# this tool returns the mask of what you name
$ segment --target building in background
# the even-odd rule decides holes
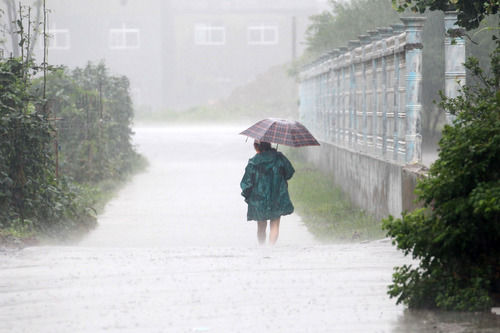
[[[233,89],[250,81],[274,65],[286,63],[302,53],[304,48],[304,33],[309,23],[307,18],[325,8],[325,0],[69,0],[47,0],[47,7],[51,9],[48,26],[51,37],[49,52],[49,64],[65,64],[70,67],[83,66],[89,61],[97,62],[103,59],[113,73],[126,75],[130,78],[135,105],[154,109],[180,109],[214,102],[229,95]]]
[[[164,12],[167,18],[164,22],[164,30],[170,32],[164,43],[164,73],[167,105],[177,107],[187,107],[194,104],[210,103],[227,96],[233,89],[250,81],[274,65],[287,63],[304,51],[304,33],[309,23],[309,16],[318,13],[320,9],[320,3],[313,0],[194,0],[190,1],[174,0],[164,4]]]

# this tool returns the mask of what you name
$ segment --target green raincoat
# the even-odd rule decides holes
[[[250,159],[246,167],[244,176],[240,184],[243,196],[248,205],[247,220],[252,220],[261,221],[275,219],[283,215],[287,215],[292,213],[294,209],[289,197],[287,180],[291,178],[295,170],[287,158],[282,153],[274,150],[259,153]]]

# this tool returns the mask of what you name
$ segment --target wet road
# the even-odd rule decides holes
[[[14,254],[0,254],[0,332],[72,332],[403,332],[500,332],[500,324],[494,315],[462,315],[427,312],[408,312],[386,296],[386,286],[390,283],[393,266],[408,262],[386,240],[360,244],[326,245],[316,243],[295,214],[283,218],[280,238],[276,247],[259,247],[256,243],[256,225],[245,221],[246,207],[239,193],[239,183],[248,158],[253,155],[252,144],[237,134],[242,128],[191,128],[187,129],[161,128],[137,128],[136,140],[139,150],[151,161],[148,170],[136,176],[108,205],[99,219],[99,227],[74,247],[49,246],[28,248]]]

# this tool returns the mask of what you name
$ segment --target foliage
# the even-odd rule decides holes
[[[479,27],[480,23],[489,15],[496,15],[500,8],[500,0],[418,0],[392,0],[394,7],[401,11],[403,11],[408,8],[415,12],[424,13],[427,9],[445,11],[454,9],[458,11],[458,25],[468,30]]]
[[[311,23],[306,32],[306,39],[308,51],[317,55],[326,52],[330,51],[335,48],[346,45],[348,41],[358,39],[358,36],[378,27],[385,26],[395,23],[400,23],[398,13],[391,6],[391,0],[353,0],[349,2],[342,2],[330,0],[331,11],[325,11],[321,14],[310,16]]]
[[[77,224],[90,225],[94,222],[93,216],[82,207],[76,205],[75,194],[69,191],[66,183],[58,183],[55,178],[52,148],[52,129],[47,116],[39,106],[42,101],[31,94],[29,90],[32,73],[29,69],[33,66],[17,58],[0,62],[0,135],[2,139],[0,143],[0,227],[8,227],[14,224],[22,227],[46,229],[61,222],[70,220]]]
[[[86,68],[70,71],[64,68],[51,72],[47,79],[46,99],[43,98],[43,79],[33,79],[33,72],[28,69],[38,67],[14,57],[0,63],[0,135],[2,139],[0,143],[0,228],[15,228],[28,231],[33,229],[38,231],[64,233],[77,229],[88,228],[95,224],[95,210],[89,207],[96,205],[96,196],[103,196],[96,186],[105,182],[123,180],[139,166],[141,159],[131,145],[131,124],[133,113],[128,80],[124,77],[109,76],[103,64],[95,65],[89,64]],[[60,166],[58,176],[56,170],[56,155]]]
[[[296,150],[288,149],[285,153],[291,160],[296,171],[293,177],[289,182],[290,195],[296,210],[311,233],[317,238],[323,241],[357,241],[381,238],[383,234],[380,222],[353,205],[340,187],[334,185],[334,179],[308,164],[302,161]]]
[[[464,88],[461,96],[451,99],[444,97],[441,106],[457,117],[452,126],[446,126],[441,141],[439,158],[430,168],[429,176],[418,183],[416,192],[425,207],[404,215],[401,219],[390,218],[384,222],[384,227],[402,250],[420,261],[418,269],[409,266],[397,267],[389,294],[412,307],[434,307],[457,310],[485,310],[491,305],[493,293],[500,292],[497,288],[500,277],[500,199],[500,109],[500,46],[491,56],[491,65],[494,75],[489,78],[478,65],[478,61],[472,58],[467,61],[466,67],[479,78],[483,85]]]
[[[31,8],[19,5],[19,16],[14,23],[16,30],[11,37],[16,43],[14,47],[22,57],[0,60],[0,242],[10,238],[17,239],[21,236],[31,238],[33,234],[43,233],[67,236],[75,231],[86,230],[96,224],[95,210],[91,207],[96,204],[96,198],[110,190],[100,190],[106,184],[122,180],[138,166],[142,160],[131,145],[131,122],[133,114],[128,78],[109,76],[103,63],[96,66],[90,64],[84,69],[76,69],[70,73],[65,69],[56,70],[47,64],[36,65],[32,55],[38,31],[41,2],[35,1],[38,7],[37,22],[31,22]],[[14,1],[8,0],[8,11],[15,16]],[[43,77],[36,79],[38,71],[43,71]],[[49,69],[52,73],[47,77]]]
[[[117,77],[109,75],[103,62],[97,65],[89,64],[83,69],[78,68],[71,71],[65,68],[52,72],[47,79],[47,99],[52,118],[58,119],[55,126],[58,138],[60,165],[60,173],[70,177],[78,182],[97,182],[107,179],[123,179],[131,172],[139,157],[131,145],[131,139],[132,131],[130,127],[133,116],[133,107],[129,92],[129,80],[125,77]],[[40,79],[35,85],[34,92],[40,95],[43,83]]]

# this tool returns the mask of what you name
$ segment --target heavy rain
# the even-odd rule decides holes
[[[500,132],[494,92],[498,91],[498,52],[494,39],[500,6],[496,1],[481,11],[467,11],[470,0],[447,1],[444,8],[439,1],[343,0],[0,0],[0,332],[148,332],[447,332],[500,332],[500,247],[497,155]],[[469,55],[478,59],[464,66]]]

